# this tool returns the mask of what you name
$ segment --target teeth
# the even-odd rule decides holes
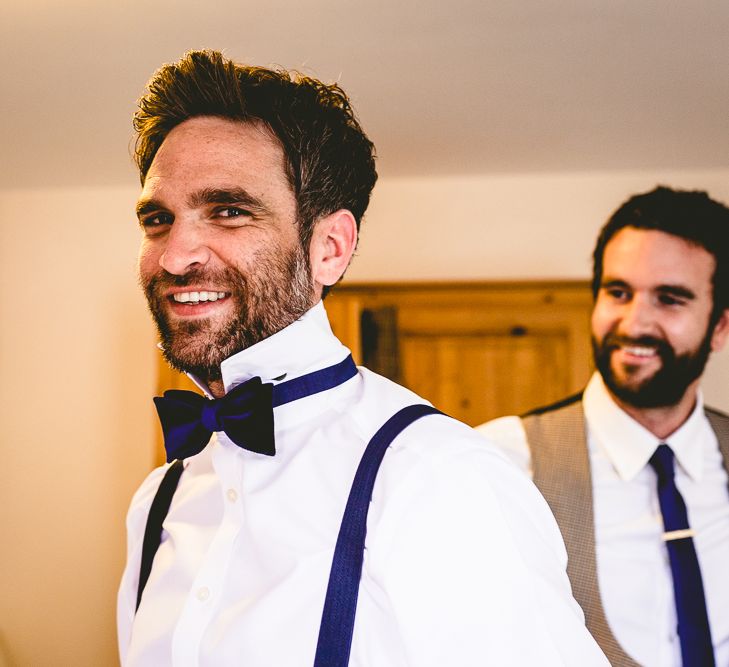
[[[174,294],[173,298],[176,302],[183,303],[196,303],[209,301],[213,302],[223,298],[226,296],[226,292],[202,291],[192,291],[194,292],[178,293]]]
[[[625,351],[633,355],[638,356],[647,357],[655,355],[656,351],[655,348],[639,347],[624,347]]]

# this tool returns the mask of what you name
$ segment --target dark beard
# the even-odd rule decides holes
[[[711,351],[712,327],[709,327],[703,341],[697,349],[678,356],[673,349],[666,341],[648,336],[632,339],[616,335],[612,332],[608,333],[600,344],[592,337],[593,354],[596,366],[609,390],[621,401],[636,408],[647,408],[670,407],[679,403],[690,384],[702,374]],[[615,376],[611,367],[611,353],[616,347],[627,344],[655,346],[662,364],[659,370],[636,387],[632,387],[620,382]]]
[[[218,271],[200,269],[178,276],[163,271],[148,279],[140,278],[163,348],[163,356],[175,370],[190,373],[209,382],[221,379],[220,364],[230,356],[259,342],[279,331],[300,318],[314,304],[314,293],[308,256],[298,244],[294,251],[282,257],[274,251],[259,255],[255,260],[255,270],[246,275],[230,266]],[[203,284],[215,286],[217,290],[228,292],[237,305],[237,312],[215,330],[209,319],[190,321],[171,321],[167,313],[165,291],[171,287],[183,287]]]

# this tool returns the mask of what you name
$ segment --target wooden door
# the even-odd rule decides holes
[[[494,330],[471,334],[404,334],[401,345],[403,383],[430,401],[445,412],[471,425],[477,425],[503,414],[520,414],[540,404],[558,399],[570,392],[567,363],[568,344],[562,331],[533,331],[515,336]]]
[[[443,411],[471,425],[477,425],[497,416],[522,413],[530,409],[559,399],[582,388],[590,375],[589,320],[592,300],[587,283],[502,283],[419,285],[347,285],[339,287],[325,301],[335,333],[353,350],[359,362],[398,381],[430,401]]]

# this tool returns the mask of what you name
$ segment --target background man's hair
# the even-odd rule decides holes
[[[706,250],[715,258],[716,268],[713,277],[713,304],[712,323],[716,322],[722,311],[729,307],[729,208],[710,198],[706,192],[698,191],[676,190],[660,185],[652,191],[636,195],[627,200],[611,217],[600,232],[593,254],[593,273],[592,288],[595,298],[601,285],[604,252],[607,244],[615,234],[625,227],[661,231],[681,238]]]
[[[376,179],[374,147],[363,131],[343,90],[336,84],[328,85],[312,78],[285,71],[241,65],[223,57],[219,51],[189,51],[178,62],[165,65],[156,72],[147,85],[146,93],[139,101],[133,122],[136,133],[135,157],[142,184],[160,145],[175,126],[195,116],[213,116],[239,121],[262,122],[279,141],[284,151],[286,173],[297,201],[297,212],[302,246],[308,248],[314,224],[320,218],[342,208],[353,212],[358,227],[368,204]]]

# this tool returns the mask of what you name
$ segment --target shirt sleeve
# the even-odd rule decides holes
[[[560,533],[547,504],[529,479],[490,444],[471,434],[464,442],[452,441],[446,456],[426,456],[403,478],[378,527],[379,562],[372,565],[379,569],[411,664],[423,667],[494,665],[526,665],[583,667],[609,664],[584,625],[584,617],[572,594],[566,571],[566,553]],[[412,429],[424,437],[448,437],[430,424],[427,436],[421,423]]]
[[[533,473],[530,451],[522,421],[518,416],[505,416],[487,422],[475,428],[475,431],[487,439],[498,448],[518,467],[532,477]]]

